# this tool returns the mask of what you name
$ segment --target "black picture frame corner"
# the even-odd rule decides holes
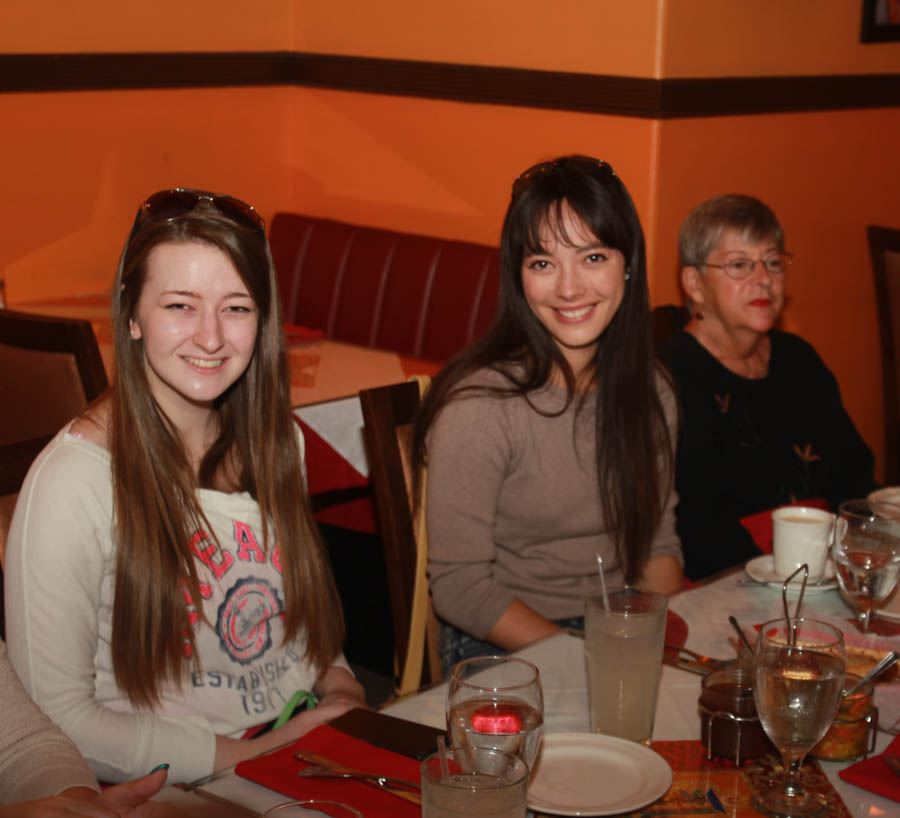
[[[862,43],[878,43],[900,41],[900,21],[887,23],[877,21],[880,4],[890,2],[890,0],[863,0],[862,7],[862,18],[860,39]]]

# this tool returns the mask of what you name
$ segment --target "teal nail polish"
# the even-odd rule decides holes
[[[168,763],[161,763],[151,770],[149,774],[152,774],[158,771],[163,769],[168,770],[170,766]]]

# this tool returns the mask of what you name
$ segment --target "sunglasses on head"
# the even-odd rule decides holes
[[[518,176],[512,185],[512,196],[516,197],[532,184],[534,180],[558,168],[581,165],[592,170],[600,170],[605,172],[610,176],[615,176],[615,172],[609,163],[605,161],[586,156],[570,156],[560,159],[542,162],[531,167]]]
[[[265,221],[252,206],[234,197],[203,191],[180,188],[157,191],[142,203],[137,215],[133,232],[144,220],[148,219],[159,222],[167,222],[190,214],[201,205],[213,209],[238,226],[247,229],[265,232]]]

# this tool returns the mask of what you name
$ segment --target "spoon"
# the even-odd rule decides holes
[[[843,696],[847,696],[853,693],[866,683],[874,679],[890,668],[900,659],[900,653],[893,651],[886,656],[860,680],[843,693]]]
[[[753,656],[754,650],[735,616],[731,615],[727,619],[734,629],[740,641],[749,652]]]

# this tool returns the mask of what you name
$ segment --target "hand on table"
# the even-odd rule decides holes
[[[147,801],[165,785],[167,769],[161,769],[139,779],[113,786],[98,794],[92,790],[81,787],[69,789],[56,796],[23,803],[0,807],[0,818],[71,818],[75,816],[87,816],[91,818],[148,818],[165,815],[165,808]]]
[[[217,735],[214,769],[220,770],[257,755],[271,751],[302,737],[315,728],[331,721],[351,709],[358,707],[367,708],[364,691],[362,687],[346,668],[333,666],[318,679],[314,690],[320,701],[315,709],[299,713],[282,726],[248,742]],[[1,813],[0,818],[6,818]]]
[[[315,727],[328,723],[352,709],[357,708],[368,709],[363,688],[356,680],[349,671],[341,667],[331,667],[315,685],[319,700],[317,707],[292,721],[297,721],[303,716],[311,717],[305,722],[303,732],[298,734],[298,738]]]

